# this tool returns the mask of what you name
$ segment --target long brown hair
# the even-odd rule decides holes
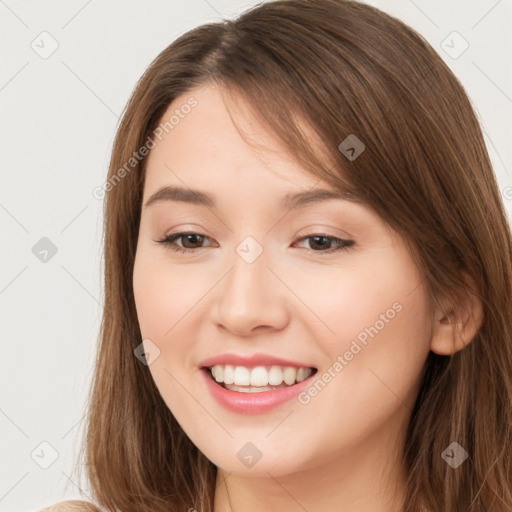
[[[373,7],[348,0],[279,0],[261,4],[233,20],[203,25],[180,36],[153,61],[136,86],[119,126],[110,163],[104,215],[104,307],[96,367],[91,389],[84,441],[85,464],[96,503],[108,510],[127,512],[212,511],[217,467],[192,444],[163,401],[146,366],[134,356],[134,349],[142,342],[134,302],[132,276],[140,217],[146,157],[125,165],[153,135],[170,103],[177,97],[212,82],[244,99],[257,117],[296,157],[298,163],[335,187],[346,189],[375,211],[406,240],[423,276],[432,306],[447,294],[475,294],[482,302],[485,321],[470,344],[451,356],[428,354],[423,381],[410,420],[403,456],[408,475],[404,512],[509,511],[512,506],[512,246],[510,229],[480,127],[463,86],[423,37],[398,20]],[[468,459],[455,470],[444,461],[441,454],[454,440],[468,452]],[[337,147],[351,134],[364,143],[366,149],[355,159],[349,159]],[[321,156],[299,125],[299,119],[311,126],[329,157]],[[471,289],[465,276],[472,277]]]

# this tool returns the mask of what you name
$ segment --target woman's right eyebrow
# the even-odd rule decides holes
[[[165,201],[175,201],[184,202],[192,204],[201,205],[211,209],[217,209],[217,203],[213,196],[208,193],[198,190],[173,186],[164,186],[159,189],[153,194],[150,197],[145,204],[144,209],[155,203]]]
[[[175,201],[204,206],[211,209],[217,209],[217,200],[210,194],[201,190],[172,186],[164,186],[151,195],[143,207],[146,208],[155,203],[165,201]],[[284,196],[281,202],[281,207],[286,210],[290,210],[302,207],[309,204],[332,200],[342,200],[356,202],[355,198],[350,193],[329,189],[315,189],[306,191],[290,192]]]

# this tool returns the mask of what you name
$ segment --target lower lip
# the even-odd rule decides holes
[[[311,375],[303,381],[294,385],[269,391],[250,393],[231,391],[223,387],[212,378],[210,370],[206,369],[202,369],[203,377],[210,392],[220,405],[233,412],[247,414],[257,414],[269,411],[281,405],[295,397],[309,386],[310,380],[316,373]]]

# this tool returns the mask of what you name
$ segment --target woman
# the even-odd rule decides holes
[[[512,377],[512,254],[510,230],[478,122],[461,84],[426,41],[403,23],[367,5],[341,0],[281,0],[257,6],[233,21],[204,25],[179,37],[155,59],[138,83],[117,133],[105,190],[105,308],[83,453],[95,500],[103,510],[248,512],[254,510],[419,511],[506,511],[512,507],[511,475]]]

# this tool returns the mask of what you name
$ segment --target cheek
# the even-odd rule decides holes
[[[420,285],[421,279],[415,267],[408,260],[396,258],[367,267],[365,273],[359,269],[341,279],[343,287],[332,287],[323,302],[319,294],[315,296],[318,310],[323,312],[323,319],[335,335],[324,330],[326,335],[318,337],[326,357],[322,372],[317,377],[327,385],[318,382],[318,389],[330,388],[320,393],[311,388],[311,396],[303,396],[303,402],[316,401],[311,410],[311,414],[320,414],[326,404],[336,402],[345,411],[358,411],[369,419],[373,417],[383,419],[403,404],[412,408],[416,392],[430,345],[430,320],[424,287]],[[323,397],[316,399],[317,394]]]
[[[422,287],[415,288],[421,281],[421,277],[413,263],[400,252],[396,251],[391,254],[379,253],[363,259],[356,265],[317,267],[314,272],[303,272],[300,276],[288,274],[288,282],[295,283],[293,289],[306,306],[300,309],[302,320],[306,320],[309,326],[315,325],[314,339],[319,343],[331,354],[333,350],[347,350],[352,340],[357,339],[364,345],[365,341],[375,338],[384,338],[385,331],[396,338],[400,332],[406,337],[426,332],[427,307]],[[401,341],[397,337],[396,344]]]
[[[343,382],[352,389],[366,390],[370,396],[392,395],[387,386],[405,399],[414,387],[423,367],[430,346],[430,319],[426,295],[419,272],[405,252],[396,251],[392,254],[381,254],[352,268],[344,267],[333,273],[333,268],[318,269],[313,275],[305,274],[301,282],[300,295],[307,298],[307,306],[320,321],[308,322],[312,336],[322,353],[322,367],[338,375],[344,374]],[[341,384],[339,378],[334,387]]]
[[[201,279],[186,268],[171,268],[167,262],[154,252],[140,248],[138,250],[134,266],[133,285],[136,309],[142,340],[148,339],[158,347],[159,355],[148,367],[155,384],[168,408],[179,418],[186,417],[190,402],[190,397],[182,385],[190,376],[191,366],[189,362],[192,344],[190,336],[194,327],[190,322],[193,316],[193,308],[204,291],[204,284],[201,288]]]
[[[322,437],[332,440],[331,447],[354,443],[379,430],[393,418],[412,411],[429,346],[429,329],[426,302],[423,287],[418,287],[411,294],[411,290],[417,283],[411,274],[403,273],[390,274],[394,279],[379,274],[365,280],[346,279],[344,293],[330,294],[330,300],[325,301],[325,320],[337,335],[329,334],[317,338],[318,347],[322,346],[324,358],[322,368],[309,388],[299,398],[300,410],[317,419],[316,425],[321,425]],[[318,435],[311,426],[310,436]],[[356,286],[364,282],[365,286]]]
[[[184,321],[200,298],[200,292],[204,293],[204,284],[202,287],[200,276],[192,271],[192,266],[172,267],[163,259],[141,249],[137,254],[134,267],[133,281],[134,295],[137,313],[142,336],[158,340],[170,339],[180,327],[180,322]]]

